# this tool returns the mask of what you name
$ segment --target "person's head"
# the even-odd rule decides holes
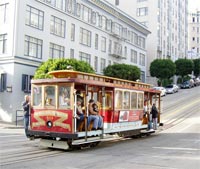
[[[96,102],[92,99],[89,100],[90,105],[91,103],[95,103]]]
[[[29,101],[29,95],[25,95],[24,97],[25,101]]]
[[[82,100],[80,99],[77,100],[77,105],[80,106],[82,105]]]

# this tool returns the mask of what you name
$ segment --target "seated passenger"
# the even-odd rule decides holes
[[[103,127],[103,119],[99,114],[98,107],[94,100],[92,98],[91,100],[90,98],[88,107],[89,111],[88,123],[88,127],[90,123],[92,121],[94,121],[93,128],[92,128],[93,130],[102,129]]]
[[[52,98],[48,98],[47,100],[46,98],[46,105],[49,106],[53,106],[53,102],[52,104],[53,99]]]
[[[77,111],[76,109],[77,114],[77,118],[79,122],[84,120],[84,114],[82,110],[82,101],[83,100],[79,99],[77,101]]]

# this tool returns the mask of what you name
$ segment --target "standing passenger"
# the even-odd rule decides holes
[[[156,130],[157,130],[157,121],[158,115],[158,111],[154,102],[151,110],[151,111],[153,123],[153,129]]]

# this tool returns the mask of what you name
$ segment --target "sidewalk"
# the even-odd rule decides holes
[[[19,129],[24,128],[23,124],[23,120],[21,120],[17,121],[17,125],[16,126],[16,122],[9,122],[1,121],[0,119],[0,128],[4,128],[15,129]]]

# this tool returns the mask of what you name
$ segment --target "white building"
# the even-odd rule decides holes
[[[21,104],[26,93],[30,93],[30,80],[33,76],[36,69],[42,62],[50,58],[74,58],[87,61],[92,65],[98,74],[101,74],[106,66],[116,63],[125,63],[138,66],[141,70],[141,79],[145,82],[146,70],[146,36],[150,33],[146,27],[135,20],[106,1],[88,0],[0,0],[0,65],[0,119],[7,121],[15,121],[15,113],[17,109],[21,109]]]
[[[143,24],[146,25],[151,32],[147,39],[147,71],[146,69],[147,75],[147,83],[155,83],[154,79],[150,77],[149,68],[150,64],[154,59],[161,58],[168,58],[174,61],[179,58],[183,58],[187,57],[188,45],[188,23],[187,19],[188,11],[188,0],[118,0],[120,5],[116,6]],[[116,0],[107,0],[113,4],[115,4]]]
[[[196,12],[190,12],[188,16],[188,25],[189,23],[188,32],[188,58],[191,59],[196,59],[200,58],[200,11],[197,10]]]

